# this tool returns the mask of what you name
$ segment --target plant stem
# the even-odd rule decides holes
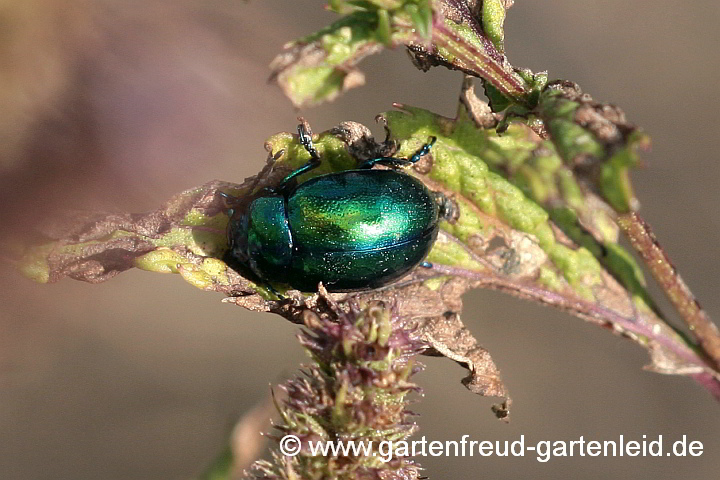
[[[627,236],[633,247],[640,255],[650,271],[690,330],[715,370],[720,371],[720,334],[717,327],[702,308],[697,300],[679,274],[647,223],[635,212],[618,215],[618,224]]]
[[[623,316],[613,310],[605,308],[597,304],[578,299],[571,299],[561,294],[494,276],[484,272],[442,265],[433,265],[432,269],[438,273],[447,274],[474,280],[480,286],[507,292],[517,297],[537,301],[545,305],[553,306],[583,319],[596,322],[609,322],[620,327],[627,332],[644,337],[666,349],[693,368],[706,369],[690,375],[718,400],[720,400],[720,379],[709,371],[709,366],[690,346],[662,333],[656,333],[652,325],[648,325]]]

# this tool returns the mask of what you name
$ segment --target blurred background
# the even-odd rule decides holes
[[[143,211],[153,209],[173,194],[216,178],[239,182],[265,165],[264,139],[277,132],[295,130],[298,113],[306,116],[318,133],[346,119],[366,123],[380,137],[374,116],[398,101],[454,116],[461,76],[438,68],[425,74],[413,68],[403,50],[389,51],[363,62],[368,84],[328,105],[298,112],[268,80],[268,64],[284,43],[319,28],[336,18],[322,9],[324,1],[151,0],[0,0],[0,221],[4,233],[20,231],[60,210]],[[202,472],[222,449],[232,424],[306,359],[295,339],[296,327],[275,316],[255,314],[221,303],[221,296],[196,290],[178,277],[131,270],[100,286],[66,280],[52,285],[36,285],[3,265],[0,269],[0,469],[1,479],[189,479]],[[634,478],[639,479],[716,478],[720,462],[720,410],[712,397],[687,378],[643,372],[648,359],[642,348],[570,316],[494,292],[476,291],[467,294],[463,320],[499,365],[514,402],[509,426],[490,414],[492,400],[473,396],[459,382],[465,371],[445,358],[425,358],[426,371],[416,377],[426,394],[415,406],[422,435],[429,440],[459,440],[464,433],[476,440],[575,440],[664,437],[666,444],[685,435],[704,444],[705,454],[694,458],[555,458],[543,464],[532,458],[418,458],[430,478]],[[713,1],[650,0],[645,2],[573,0],[550,2],[517,0],[506,21],[506,49],[512,64],[577,82],[597,100],[616,103],[654,138],[647,169],[633,174],[644,217],[650,222],[682,274],[711,316],[720,320],[719,269],[720,204],[718,148],[720,3]]]

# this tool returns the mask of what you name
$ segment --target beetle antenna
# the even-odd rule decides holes
[[[413,164],[420,160],[420,158],[428,154],[431,148],[435,143],[437,141],[437,137],[431,136],[428,141],[428,142],[423,145],[420,150],[419,150],[407,160]]]
[[[319,155],[313,144],[312,137],[308,131],[303,123],[298,125],[298,134],[300,142],[313,159],[320,159]]]
[[[299,141],[311,156],[311,159],[306,164],[287,175],[273,191],[277,192],[288,186],[291,180],[300,175],[314,169],[320,165],[321,159],[313,144],[311,135],[303,122],[297,126]]]

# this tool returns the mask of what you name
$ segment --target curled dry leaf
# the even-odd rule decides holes
[[[262,285],[258,285],[242,277],[222,260],[227,244],[225,229],[228,218],[221,192],[250,197],[266,186],[276,184],[289,172],[307,160],[307,154],[292,134],[279,134],[268,140],[269,164],[259,175],[248,179],[241,185],[215,181],[177,195],[157,210],[141,214],[77,214],[43,228],[43,243],[27,248],[19,257],[18,266],[28,277],[41,282],[54,282],[66,277],[93,283],[107,280],[121,272],[134,267],[161,273],[178,273],[191,284],[204,290],[224,293],[227,301],[254,311],[276,313],[296,323],[301,323],[307,310],[323,315],[336,315],[337,311],[347,310],[352,302],[363,304],[377,299],[394,305],[398,316],[404,318],[424,343],[428,354],[442,354],[470,369],[470,375],[464,382],[472,392],[486,395],[507,397],[496,366],[458,318],[462,307],[461,295],[471,286],[467,279],[442,276],[440,283],[426,272],[418,270],[388,287],[365,292],[318,294],[307,295],[296,291],[287,291],[285,300],[279,300]],[[345,123],[334,129],[349,145],[328,133],[321,134],[316,144],[324,161],[317,174],[350,168],[357,162],[392,148],[389,144],[376,144],[365,134],[369,131],[359,124]],[[348,155],[348,145],[357,157]]]
[[[315,145],[323,161],[320,167],[302,176],[304,180],[320,174],[354,168],[358,162],[397,149],[397,156],[408,157],[432,136],[438,137],[429,160],[411,172],[436,191],[443,192],[453,203],[455,215],[451,221],[441,223],[441,232],[428,257],[434,268],[417,268],[395,283],[370,291],[308,295],[289,290],[282,301],[269,289],[243,278],[222,260],[227,244],[225,230],[228,218],[222,191],[247,201],[267,186],[277,185],[286,174],[304,164],[310,157],[294,135],[285,133],[272,136],[265,145],[269,153],[267,167],[241,185],[216,181],[180,194],[155,211],[139,215],[81,216],[69,227],[48,232],[52,241],[27,250],[20,260],[21,270],[38,281],[55,281],[65,276],[92,282],[102,281],[132,266],[158,272],[176,272],[196,287],[225,294],[230,302],[255,311],[277,313],[298,324],[309,309],[319,315],[332,315],[349,308],[350,302],[364,303],[377,300],[393,305],[426,344],[426,353],[445,355],[471,370],[464,384],[476,393],[508,397],[494,363],[461,322],[462,294],[470,288],[492,288],[558,308],[608,328],[635,341],[650,351],[653,369],[664,373],[690,374],[707,387],[718,385],[716,374],[684,339],[664,322],[644,299],[641,280],[619,268],[612,269],[598,252],[623,251],[612,235],[605,237],[599,250],[568,235],[568,224],[556,222],[528,186],[534,175],[548,185],[547,198],[556,198],[557,207],[596,208],[582,189],[569,197],[568,180],[555,192],[563,163],[553,144],[522,122],[512,122],[503,136],[485,126],[495,117],[478,103],[466,89],[455,120],[407,106],[382,116],[391,138],[377,145],[364,126],[348,122],[315,137]],[[579,238],[595,239],[589,232]]]
[[[284,51],[273,60],[271,80],[276,82],[296,107],[309,106],[332,100],[345,91],[364,84],[364,76],[356,67],[361,60],[386,48],[406,46],[417,68],[426,71],[433,66],[442,66],[487,80],[499,95],[525,106],[535,87],[532,75],[515,70],[504,55],[504,29],[505,12],[514,3],[509,0],[464,1],[460,0],[409,0],[401,2],[374,0],[363,2],[336,0],[331,3],[331,9],[345,16],[327,27],[306,37],[287,44]]]
[[[432,19],[431,0],[410,0],[402,2],[359,2],[339,0],[332,3],[332,8],[339,13],[348,14],[329,26],[313,34],[286,45],[285,51],[277,56],[270,65],[272,70],[271,81],[276,81],[296,107],[306,107],[333,100],[341,93],[364,84],[364,75],[355,67],[361,60],[384,49],[410,43],[424,44]]]

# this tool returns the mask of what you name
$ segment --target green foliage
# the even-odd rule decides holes
[[[593,292],[601,282],[601,261],[606,251],[600,246],[611,247],[611,252],[617,252],[607,264],[611,271],[641,298],[648,300],[640,270],[629,255],[617,243],[617,230],[611,227],[612,221],[603,210],[597,210],[586,204],[582,190],[570,171],[564,168],[562,160],[552,142],[540,138],[521,122],[512,123],[502,136],[494,129],[481,129],[464,113],[451,123],[445,118],[418,108],[404,107],[404,112],[389,112],[385,114],[393,138],[401,144],[400,155],[408,155],[430,135],[438,138],[433,150],[433,167],[429,177],[446,189],[460,195],[470,203],[459,202],[460,216],[455,224],[442,224],[445,230],[462,242],[468,244],[474,236],[491,237],[493,229],[505,228],[507,238],[520,232],[533,236],[532,245],[539,247],[547,256],[545,275],[554,272],[565,279],[579,297],[591,300],[595,297]],[[605,235],[601,243],[579,226],[578,217],[593,216],[599,232]],[[566,235],[579,243],[580,248],[571,249],[557,240],[553,225],[560,226]],[[447,259],[453,256],[448,253],[438,253],[437,249],[458,249],[457,245],[439,242],[431,254],[433,259]],[[648,308],[641,301],[637,307]]]
[[[629,179],[630,169],[639,164],[638,152],[650,145],[647,135],[626,120],[620,108],[596,102],[571,81],[549,81],[547,75],[513,67],[505,57],[503,23],[511,1],[401,0],[330,0],[331,9],[344,16],[332,25],[290,44],[272,63],[275,79],[296,107],[316,105],[364,83],[357,62],[387,47],[408,47],[419,69],[444,66],[481,79],[489,105],[476,98],[467,78],[455,120],[407,105],[383,115],[391,142],[377,145],[364,126],[348,122],[313,137],[322,165],[298,178],[299,183],[318,175],[355,168],[362,161],[386,155],[409,157],[432,136],[437,138],[430,154],[407,171],[452,200],[456,216],[440,225],[442,230],[428,257],[433,269],[417,268],[402,281],[375,291],[330,295],[322,289],[312,296],[274,286],[288,297],[281,300],[273,289],[244,278],[224,262],[228,208],[220,192],[242,200],[279,183],[283,177],[307,162],[310,156],[294,134],[280,133],[267,140],[271,166],[241,185],[216,182],[179,194],[153,213],[78,219],[76,226],[17,253],[19,270],[36,281],[51,282],[66,276],[91,282],[103,281],[130,267],[165,273],[178,273],[194,287],[225,293],[233,303],[255,310],[276,312],[309,328],[300,339],[314,360],[308,372],[286,384],[290,397],[277,405],[283,420],[277,429],[306,439],[385,440],[406,438],[416,427],[407,418],[405,395],[417,387],[408,380],[413,370],[407,358],[425,346],[467,366],[472,372],[465,383],[476,393],[507,396],[493,363],[459,321],[460,297],[468,288],[491,287],[554,306],[622,333],[649,350],[656,371],[691,375],[711,391],[719,392],[717,371],[710,369],[707,358],[720,362],[720,339],[645,224],[633,216],[638,205]],[[273,463],[259,462],[257,472],[261,478],[393,478],[417,476],[417,467],[398,455],[391,469],[376,457],[345,459],[313,457],[304,452],[293,458],[274,455]],[[647,291],[641,268],[618,241],[621,226],[654,272],[658,269],[666,290],[694,332],[705,331],[698,345],[680,335],[664,321]],[[422,345],[411,339],[405,321],[426,322]],[[227,457],[219,463],[220,479],[227,468]],[[361,383],[359,371],[373,381]]]
[[[505,0],[484,0],[482,3],[482,12],[481,16],[483,31],[493,43],[499,52],[504,53],[504,31],[503,26],[506,14]]]
[[[285,53],[277,57],[271,66],[279,84],[296,106],[314,105],[334,98],[345,90],[363,84],[363,75],[353,68],[361,59],[386,47],[392,47],[411,42],[427,43],[431,31],[432,11],[430,0],[411,0],[401,1],[391,0],[355,1],[335,0],[330,3],[331,9],[346,16],[324,29],[289,44]]]

